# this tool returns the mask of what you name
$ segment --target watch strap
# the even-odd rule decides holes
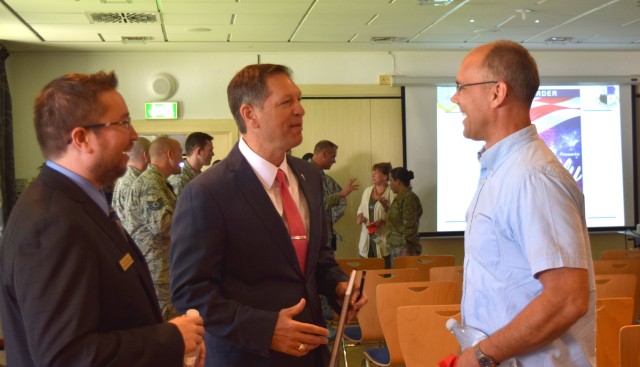
[[[474,345],[474,350],[475,356],[481,367],[495,367],[499,365],[494,358],[488,355],[484,354],[480,348],[479,344]]]

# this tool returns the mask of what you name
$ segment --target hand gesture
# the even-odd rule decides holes
[[[293,317],[301,313],[306,305],[306,301],[302,298],[299,303],[289,308],[280,310],[271,344],[271,349],[294,356],[303,356],[315,349],[320,345],[328,343],[329,330],[316,325],[299,322],[294,320]]]
[[[353,191],[358,189],[360,185],[355,183],[356,179],[357,178],[351,178],[344,187],[339,193],[340,197],[344,198],[348,195]]]
[[[379,201],[381,205],[382,205],[385,210],[388,210],[389,206],[389,202],[387,198],[385,197],[381,197]]]

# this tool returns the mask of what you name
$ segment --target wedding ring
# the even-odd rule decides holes
[[[297,350],[301,352],[307,351],[306,350],[306,348],[305,344],[301,343],[298,347]]]

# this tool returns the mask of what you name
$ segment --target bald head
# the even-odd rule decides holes
[[[147,166],[150,161],[149,155],[149,151],[151,142],[147,139],[143,137],[139,137],[134,143],[133,147],[129,154],[129,161],[128,165],[136,168],[141,171],[145,170]]]
[[[504,81],[508,86],[514,99],[528,106],[530,106],[540,85],[537,63],[525,47],[516,42],[505,40],[500,40],[480,46],[473,50],[468,56],[479,56],[483,62],[479,65],[483,68],[486,80]]]
[[[152,164],[157,167],[166,178],[172,174],[177,174],[181,172],[180,165],[182,155],[181,144],[176,140],[165,136],[154,139],[150,146],[149,153]]]

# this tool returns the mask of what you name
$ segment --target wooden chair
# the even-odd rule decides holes
[[[343,339],[343,351],[345,366],[347,366],[347,348],[353,346],[361,344],[370,343],[380,345],[384,345],[384,337],[378,316],[377,305],[377,286],[381,284],[404,282],[414,282],[420,279],[419,269],[412,268],[408,269],[389,269],[367,270],[365,279],[364,292],[368,298],[368,303],[359,310],[358,315],[358,326],[346,326]]]
[[[606,250],[601,253],[601,260],[614,260],[635,259],[640,259],[640,250],[636,249],[626,250],[619,249],[615,250]]]
[[[635,367],[640,366],[640,350],[639,346],[640,340],[640,325],[628,325],[621,328],[619,337],[620,341],[619,355],[620,367]]]
[[[596,300],[596,361],[598,366],[617,367],[620,365],[619,339],[620,329],[624,326],[633,324],[633,300],[630,298],[603,298]]]
[[[636,276],[633,274],[601,274],[599,275],[595,275],[596,295],[597,298],[607,298],[628,297],[636,300]]]
[[[458,355],[460,351],[460,347],[455,337],[446,327],[446,323],[449,318],[454,318],[460,321],[460,304],[454,305],[435,305],[403,306],[398,308],[397,315],[399,342],[406,367],[437,366],[439,361],[451,354]]]
[[[430,269],[430,281],[454,281],[462,283],[463,281],[463,266],[443,266],[441,267],[434,267]]]
[[[344,258],[342,259],[336,259],[336,261],[340,267],[347,275],[351,273],[352,270],[370,270],[385,269],[385,263],[383,258]]]
[[[393,268],[418,268],[421,272],[422,276],[422,280],[426,281],[430,280],[430,269],[435,267],[452,266],[455,264],[455,257],[451,255],[426,255],[422,256],[401,256],[394,259]]]
[[[439,282],[423,281],[421,282],[395,283],[381,284],[377,286],[377,309],[381,327],[383,331],[386,347],[367,349],[364,354],[368,361],[378,366],[400,366],[405,364],[400,347],[397,325],[397,310],[400,306],[421,305],[429,305],[460,304],[461,298],[457,282]]]
[[[599,260],[593,262],[594,272],[597,275],[620,274],[632,274],[636,276],[636,287],[634,303],[634,320],[637,320],[640,315],[640,303],[638,298],[640,297],[640,259],[626,259],[624,260]]]

